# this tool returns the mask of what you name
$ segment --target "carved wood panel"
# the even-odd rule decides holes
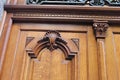
[[[32,44],[32,40],[31,42],[31,43],[29,46],[28,41],[30,41],[31,40],[33,39],[28,37],[26,41],[26,44],[28,44],[26,48],[26,50],[28,54],[31,58],[37,58],[37,57],[41,51],[45,48],[49,49],[52,53],[53,50],[55,50],[59,48],[62,52],[63,50],[64,55],[67,60],[72,60],[72,59],[75,55],[75,53],[76,55],[79,49],[79,41],[78,43],[79,39],[72,39],[68,40],[68,42],[63,39],[62,38],[58,31],[50,31],[46,32],[46,33],[43,38],[39,40],[36,42],[38,44],[34,46],[31,46],[33,43],[34,45],[34,40]],[[75,47],[71,49],[70,50],[70,46]],[[31,49],[30,47],[31,47],[33,48]],[[69,45],[68,43],[69,41]]]
[[[43,37],[39,38],[40,37],[27,37],[26,40],[26,57],[27,55],[26,60],[28,57],[29,61],[26,63],[29,65],[27,69],[27,71],[33,72],[31,74],[27,73],[28,76],[32,75],[31,76],[33,77],[27,77],[28,80],[30,79],[39,80],[39,79],[44,80],[67,80],[67,79],[69,76],[69,79],[68,80],[70,80],[72,77],[73,79],[76,78],[71,76],[76,74],[75,73],[70,71],[74,71],[75,70],[74,66],[76,65],[72,64],[76,62],[73,59],[77,53],[78,53],[80,49],[79,48],[79,38],[74,38],[66,39],[62,38],[61,34],[58,31],[54,30],[50,30],[45,33]],[[24,69],[25,70],[26,70],[25,66]],[[24,75],[23,73],[22,75]]]
[[[10,35],[11,36],[8,44],[9,46],[7,47],[9,47],[6,53],[6,57],[4,63],[4,65],[2,71],[3,71],[0,79],[3,80],[10,80],[8,79],[17,80],[83,80],[81,79],[87,80],[88,73],[87,68],[88,70],[87,64],[88,66],[87,55],[87,39],[86,29],[82,29],[82,28],[72,31],[74,29],[69,30],[66,28],[63,29],[63,27],[70,27],[74,25],[66,25],[64,25],[60,28],[58,24],[50,25],[52,24],[46,25],[46,24],[41,26],[41,24],[37,25],[34,24],[30,25],[31,24],[27,24],[27,29],[26,27],[25,29],[26,25],[22,24],[17,24],[19,25],[13,25],[13,27],[12,31]],[[50,30],[49,28],[50,26],[54,26],[53,30]],[[73,28],[78,26],[76,25],[75,24]],[[42,27],[45,29],[44,30],[40,28]],[[34,29],[39,28],[37,31]],[[13,45],[14,46],[10,47],[12,43]],[[46,28],[45,27],[49,26],[48,29]],[[15,36],[12,35],[16,34],[15,35]],[[11,57],[8,56],[12,55],[11,56]],[[34,25],[34,27],[32,26],[33,25]],[[31,30],[30,28],[31,25]],[[14,45],[13,43],[14,41]],[[8,62],[9,60],[9,64]]]

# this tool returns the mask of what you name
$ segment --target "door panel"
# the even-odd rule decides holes
[[[72,27],[78,27],[78,25],[66,25],[59,27],[57,26],[61,26],[57,24],[55,25],[51,24],[47,25],[41,25],[40,23],[40,27],[33,25],[34,27],[29,28],[30,24],[28,24],[28,29],[26,26],[27,25],[15,24],[12,26],[12,30],[10,35],[10,39],[8,44],[8,48],[6,53],[6,57],[4,62],[3,71],[1,76],[1,80],[87,80],[88,69],[87,52],[87,35],[86,30],[88,29],[82,29],[82,27],[79,27],[78,30],[70,29]],[[47,47],[45,47],[40,51],[36,51],[33,53],[32,57],[29,55],[32,55],[27,52],[28,49],[34,49],[35,46],[38,45],[38,41],[44,38],[46,33],[51,30],[54,31],[58,31],[58,32],[60,35],[57,43],[58,47],[52,50]],[[67,56],[63,48],[60,47],[63,46],[61,47],[67,47],[69,54]],[[49,26],[53,26],[55,27],[51,29],[47,27]],[[59,43],[60,39],[63,41],[63,43]],[[46,27],[45,29],[41,29],[41,27]],[[34,50],[39,50],[39,47],[36,49]],[[64,44],[65,41],[66,42],[66,46]],[[67,28],[63,29],[64,27],[68,27]],[[52,40],[54,41],[54,37]],[[76,52],[75,53],[75,54],[72,53]]]
[[[33,23],[35,24],[29,23],[17,23],[12,25],[12,29],[10,33],[10,37],[8,42],[4,60],[2,67],[2,71],[0,76],[0,80],[107,80],[120,80],[120,58],[119,60],[120,54],[120,47],[119,43],[120,39],[120,28],[115,26],[111,28],[111,27],[108,28],[106,37],[103,41],[103,39],[96,40],[93,31],[92,27],[88,25],[62,24],[43,24]],[[98,53],[103,53],[101,54]]]

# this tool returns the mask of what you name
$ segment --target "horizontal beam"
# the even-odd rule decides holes
[[[106,14],[113,14],[111,15],[115,14],[120,15],[119,12],[120,14],[120,7],[106,7],[102,6],[104,7],[98,6],[84,6],[70,5],[5,5],[4,8],[6,10],[9,12],[13,12],[11,13],[18,12],[59,12],[70,13],[68,12],[73,13],[77,13],[75,14],[80,13],[86,13],[87,12],[93,14],[93,13],[98,14],[104,13],[103,14],[103,15]]]
[[[108,23],[116,23],[120,24],[120,7],[108,7],[102,6],[104,7],[96,6],[84,6],[62,5],[63,6],[57,5],[7,5],[3,6],[5,7],[4,9],[9,13],[13,13],[13,18],[12,16],[13,21],[18,22],[71,22],[69,23],[74,22],[80,23],[78,22],[93,23],[94,21],[95,20],[99,20],[108,21]]]

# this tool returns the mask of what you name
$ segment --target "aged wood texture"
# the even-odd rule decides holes
[[[37,6],[33,5],[35,6],[28,5],[30,6],[26,5],[5,5],[5,10],[10,13],[14,13],[14,16],[11,18],[15,21],[20,22],[67,22],[71,23],[76,22],[76,23],[81,22],[90,23],[91,21],[91,23],[95,20],[105,20],[109,22],[107,23],[119,23],[120,21],[120,17],[119,12],[120,14],[120,8],[116,7],[97,7],[81,6],[68,6],[62,5],[64,6],[57,5],[59,6],[53,5],[45,5]]]
[[[108,21],[95,21],[93,25],[94,32],[96,39],[102,38],[103,40],[106,36],[106,32],[109,26],[107,22]]]
[[[1,72],[3,64],[4,58],[5,58],[5,54],[8,42],[10,33],[11,33],[11,28],[12,22],[11,18],[12,14],[8,14],[5,21],[7,23],[3,25],[5,26],[4,27],[0,40],[0,74],[1,76]]]
[[[118,80],[120,80],[120,67],[119,69],[120,65],[120,45],[118,43],[120,39],[120,34],[114,34],[114,42],[115,52],[116,62],[117,66],[116,64],[117,68],[116,66],[117,69],[118,75]]]
[[[119,80],[118,77],[118,73],[117,68],[116,64],[117,66],[116,59],[115,55],[116,57],[115,52],[114,41],[113,37],[114,38],[112,31],[112,28],[109,28],[107,32],[107,36],[105,40],[105,44],[106,56],[106,65],[107,75],[107,79],[110,80]]]
[[[1,76],[1,80],[7,80],[11,79],[13,66],[14,66],[13,62],[15,58],[17,45],[18,44],[19,34],[19,26],[14,25],[12,28],[12,32],[11,30],[10,34],[11,32],[8,44],[7,49],[4,54],[5,54],[4,61],[2,65],[2,71],[1,74],[2,72]]]
[[[88,26],[87,40],[87,51],[88,55],[87,53],[88,59],[87,57],[88,65],[88,80],[99,80],[98,69],[98,63],[97,50],[97,46],[96,39],[93,32],[94,32],[91,26]]]
[[[107,80],[107,76],[106,65],[106,55],[105,50],[105,46],[104,42],[105,44],[104,39],[97,39],[97,47],[98,53],[97,51],[98,59],[98,64],[99,78],[101,80]]]
[[[96,38],[97,44],[97,53],[98,63],[98,67],[99,79],[102,80],[107,80],[106,66],[106,58],[105,48],[104,44],[105,46],[104,42],[105,43],[104,39],[106,38],[106,34],[108,27],[109,27],[107,22],[105,21],[95,21],[93,25],[94,34]]]
[[[0,39],[0,80],[56,80],[119,80],[120,78],[119,61],[119,38],[120,30],[119,26],[120,22],[120,8],[118,7],[99,7],[77,6],[58,6],[54,5],[40,6],[35,6],[29,5],[31,6],[21,5],[5,5],[5,9],[8,13],[5,21],[6,23],[4,27],[2,35]],[[33,57],[31,58],[26,51],[27,48],[32,50],[39,40],[43,39],[44,36],[46,32],[51,30],[54,30],[59,32],[63,39],[67,42],[69,47],[73,50],[75,48],[71,42],[72,41],[77,47],[77,51],[78,53],[70,60],[66,60],[65,58],[64,51],[60,51],[62,50],[58,48],[57,49],[53,48],[51,51],[45,47],[44,49],[39,52],[37,57]],[[106,23],[109,24],[108,30],[107,28],[103,29],[101,28],[106,27],[100,22],[94,22],[97,21],[105,21],[105,23],[103,22],[106,26]],[[95,25],[99,26],[103,26],[98,29],[92,29],[93,23],[97,23]],[[93,33],[100,30],[100,34],[96,37]],[[12,0],[9,2],[12,4],[16,3],[16,1]],[[51,43],[53,44],[54,39],[52,39]],[[105,33],[105,35],[103,34],[102,33]],[[18,3],[20,2],[19,0]]]
[[[26,48],[26,51],[31,58],[37,58],[39,54],[39,52],[40,52],[45,48],[49,49],[51,52],[57,49],[58,49],[62,50],[65,56],[65,59],[68,60],[72,60],[72,59],[75,55],[75,53],[76,55],[79,49],[79,45],[77,47],[76,43],[77,43],[80,44],[79,43],[79,38],[78,41],[77,40],[75,44],[75,42],[72,41],[72,39],[70,39],[67,41],[63,39],[58,31],[54,30],[50,30],[48,31],[47,31],[43,38],[39,40],[35,43],[37,43],[35,46],[29,45],[31,42],[31,45],[34,40],[29,43]],[[35,44],[34,42],[33,44]],[[71,47],[73,48],[70,48]]]
[[[46,28],[51,25],[52,26],[56,27],[56,29],[54,28],[52,29],[58,30],[60,33],[62,38],[69,41],[71,39],[80,39],[78,40],[77,40],[79,44],[76,47],[77,51],[79,47],[78,55],[77,53],[74,58],[71,60],[65,60],[65,55],[62,53],[65,52],[60,50],[62,49],[56,49],[51,52],[47,48],[42,50],[39,54],[37,58],[29,58],[31,57],[27,55],[25,46],[30,45],[28,44],[32,45],[28,47],[31,47],[37,43],[37,39],[36,42],[32,42],[35,38],[39,38],[38,41],[40,38],[42,39],[47,31],[47,30],[40,30],[36,32],[35,28],[31,27],[33,29],[29,29],[29,24],[23,25],[19,24],[15,24],[12,26],[12,30],[10,35],[10,39],[8,43],[8,46],[4,62],[2,70],[1,80],[6,80],[4,79],[10,80],[8,79],[17,80],[15,79],[22,80],[40,80],[38,79],[45,80],[43,79],[52,80],[78,80],[79,78],[82,79],[86,80],[88,79],[87,74],[88,67],[87,66],[88,62],[87,61],[87,47],[86,30],[82,31],[74,31],[73,29],[73,32],[66,29],[62,30],[60,29],[63,29],[61,25],[61,28],[56,26],[60,24],[52,24],[46,25],[41,24],[43,28],[46,26]],[[26,44],[27,37],[35,37],[30,42]],[[66,27],[72,27],[72,26],[76,27],[79,25],[66,25]],[[74,46],[71,46],[72,44],[71,43],[67,44],[70,45],[72,50],[72,47],[74,50]],[[37,28],[40,24],[39,25],[33,24]],[[79,27],[78,29],[80,30],[81,28]],[[10,48],[11,44],[13,46]],[[48,31],[49,31],[49,27],[48,27]],[[63,28],[65,26],[64,24]],[[83,44],[83,46],[80,45]],[[10,61],[9,62],[9,63],[6,62]],[[6,67],[9,66],[9,68]],[[25,27],[26,25],[26,29]],[[39,26],[38,28],[40,28]],[[30,44],[31,43],[33,44]],[[12,57],[9,57],[10,56]],[[10,72],[7,72],[8,71]],[[5,77],[6,76],[8,77]]]

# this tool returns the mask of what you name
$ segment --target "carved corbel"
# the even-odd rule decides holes
[[[106,32],[109,26],[107,22],[108,21],[95,21],[93,24],[93,28],[96,39],[101,38],[99,39],[104,39],[106,36]]]

